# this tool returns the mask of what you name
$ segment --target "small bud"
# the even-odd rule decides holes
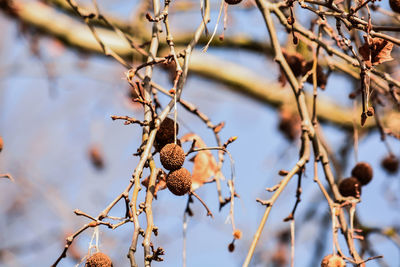
[[[233,233],[234,240],[235,239],[240,239],[242,235],[242,232],[240,230],[236,229]]]

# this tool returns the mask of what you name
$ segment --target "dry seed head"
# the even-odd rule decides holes
[[[172,143],[166,145],[161,149],[160,154],[160,160],[164,168],[172,171],[181,168],[185,160],[185,154],[183,150],[179,145]]]
[[[190,191],[192,182],[191,179],[191,175],[189,171],[185,168],[180,168],[180,169],[173,171],[171,171],[168,175],[166,179],[166,183],[169,190],[174,194],[180,196],[184,195]]]
[[[165,144],[170,143],[174,141],[174,120],[170,118],[166,117],[163,122],[162,122],[158,131],[157,132],[156,137],[156,141],[161,144]],[[176,124],[176,134],[178,134],[179,126],[180,125]]]
[[[326,256],[325,256],[322,261],[321,263],[321,267],[345,267],[346,265],[345,261],[340,257],[338,255],[334,255],[330,254]]]
[[[113,265],[111,260],[106,254],[99,252],[97,252],[88,258],[85,264],[85,267],[112,267]]]
[[[352,176],[356,178],[360,181],[361,185],[365,185],[369,183],[371,180],[373,176],[373,170],[370,164],[365,162],[360,162],[355,165],[356,166],[352,169],[351,174]]]
[[[392,10],[397,13],[400,13],[400,0],[389,0],[389,3]]]
[[[342,196],[347,197],[351,196],[357,198],[359,198],[361,194],[361,185],[360,181],[357,178],[351,177],[342,180],[339,185],[339,191]]]
[[[387,156],[382,160],[381,165],[388,173],[392,174],[396,174],[399,168],[399,160],[395,155],[391,154]]]
[[[230,5],[234,5],[238,4],[243,0],[225,0],[226,3]]]

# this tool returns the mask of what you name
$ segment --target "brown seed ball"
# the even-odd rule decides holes
[[[361,185],[365,185],[369,183],[371,180],[373,176],[373,170],[370,164],[365,162],[360,162],[355,165],[356,166],[352,169],[351,174],[352,176],[356,178],[360,181]]]
[[[228,250],[229,252],[233,252],[235,248],[235,246],[233,242],[228,245]]]
[[[330,254],[326,256],[325,256],[322,261],[321,263],[321,267],[345,267],[346,265],[345,261],[340,257],[338,255],[334,255]]]
[[[112,267],[113,265],[111,260],[106,254],[99,252],[97,252],[88,258],[85,264],[85,267]]]
[[[172,143],[166,145],[161,149],[160,154],[160,160],[164,168],[172,171],[181,168],[185,160],[185,154],[183,150],[179,145]]]
[[[163,122],[162,122],[158,131],[157,130],[156,139],[157,143],[161,145],[164,144],[170,143],[174,141],[174,120],[170,118],[166,117]],[[177,123],[176,125],[176,133],[177,135],[179,130],[179,126]],[[161,146],[160,150],[162,148]]]
[[[342,180],[339,185],[339,192],[340,192],[342,196],[347,197],[352,196],[356,198],[359,198],[361,194],[361,185],[360,181],[357,178],[351,177]]]
[[[400,13],[400,0],[389,0],[389,3],[392,10],[397,13]]]
[[[243,0],[225,0],[226,3],[230,5],[234,5],[238,4]]]
[[[168,175],[166,179],[166,183],[169,190],[174,194],[180,196],[184,195],[190,191],[192,182],[191,179],[191,175],[189,171],[185,168],[180,168],[180,169],[173,171],[171,171]]]
[[[162,142],[156,141],[154,142],[154,146],[156,150],[156,151],[160,152],[162,148],[166,145],[170,143],[174,143],[174,140],[173,139],[169,141],[160,141]],[[176,142],[180,147],[182,145],[181,141],[177,137]]]
[[[389,174],[396,174],[399,168],[399,160],[395,155],[391,154],[387,156],[382,160],[381,165]]]

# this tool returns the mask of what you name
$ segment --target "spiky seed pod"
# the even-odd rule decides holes
[[[322,261],[321,263],[321,267],[345,267],[346,265],[345,261],[340,257],[338,255],[334,255],[330,254],[326,256],[325,256]]]
[[[162,122],[158,131],[157,130],[156,139],[157,143],[161,145],[164,144],[170,143],[174,141],[174,120],[170,118],[166,117],[163,122]],[[177,135],[179,130],[179,126],[177,123],[176,125],[176,133]],[[160,150],[162,148],[161,146]]]
[[[111,260],[106,254],[99,252],[97,252],[88,258],[85,264],[85,267],[112,267],[113,265]]]
[[[351,174],[352,176],[356,178],[360,181],[361,185],[365,185],[369,183],[371,180],[373,176],[373,170],[370,164],[365,162],[360,162],[355,165],[356,166],[352,169]]]
[[[397,13],[400,13],[400,0],[389,0],[389,3],[392,10]]]
[[[190,191],[192,182],[190,172],[185,168],[180,168],[180,169],[173,171],[171,171],[168,175],[166,179],[166,183],[169,190],[174,194],[180,196],[184,195]]]
[[[225,0],[226,3],[230,5],[234,5],[238,4],[243,0]]]
[[[181,168],[185,160],[185,154],[183,150],[179,145],[172,143],[166,145],[161,149],[160,154],[160,159],[161,163],[165,169],[172,171]]]
[[[393,174],[397,173],[397,172],[399,168],[399,160],[395,155],[391,154],[387,156],[381,161],[381,165],[388,173]]]
[[[361,194],[361,185],[360,181],[357,178],[351,177],[342,180],[339,185],[339,192],[340,192],[342,196],[347,197],[352,196],[356,198],[359,198]]]

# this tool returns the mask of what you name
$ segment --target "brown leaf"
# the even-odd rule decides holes
[[[384,62],[394,60],[391,56],[391,52],[393,48],[393,43],[390,42],[386,40],[379,38],[370,38],[370,46],[368,43],[368,38],[364,35],[365,44],[359,48],[359,51],[365,62],[370,65],[376,65],[380,64]],[[370,57],[371,55],[371,59],[370,61]]]
[[[101,151],[99,146],[94,145],[89,148],[89,155],[91,162],[96,169],[101,170],[104,168],[104,160],[103,155]]]
[[[294,76],[298,77],[306,75],[307,72],[312,69],[313,64],[313,60],[307,61],[305,59],[300,53],[296,52],[288,52],[286,49],[282,48],[282,53],[286,60],[294,75]],[[327,82],[327,77],[323,70],[321,66],[317,64],[317,86],[324,90]],[[278,80],[283,87],[286,83],[286,75],[281,67],[280,71],[280,75]],[[313,84],[312,75],[310,75],[307,80],[307,82]]]
[[[166,183],[166,173],[162,170],[160,168],[158,175],[157,174],[157,179],[155,184],[154,193],[154,197],[157,198],[157,192],[163,190],[167,188]],[[148,176],[143,180],[142,180],[141,184],[146,187],[147,190],[148,188],[150,176]]]
[[[218,168],[217,163],[211,152],[207,150],[203,150],[198,152],[194,159],[194,165],[192,171],[192,192],[200,187],[205,183],[209,181],[211,177],[216,175],[218,172]],[[182,137],[180,141],[185,142],[196,140],[195,147],[198,148],[203,148],[207,146],[202,139],[198,135],[190,133]]]
[[[285,59],[296,77],[301,76],[303,73],[303,69],[306,63],[304,58],[300,53],[294,52],[288,52],[286,49],[282,48],[282,52]],[[278,79],[278,80],[281,84],[283,87],[286,83],[287,79],[286,80],[286,75],[282,69],[281,67],[280,69],[280,75]]]

